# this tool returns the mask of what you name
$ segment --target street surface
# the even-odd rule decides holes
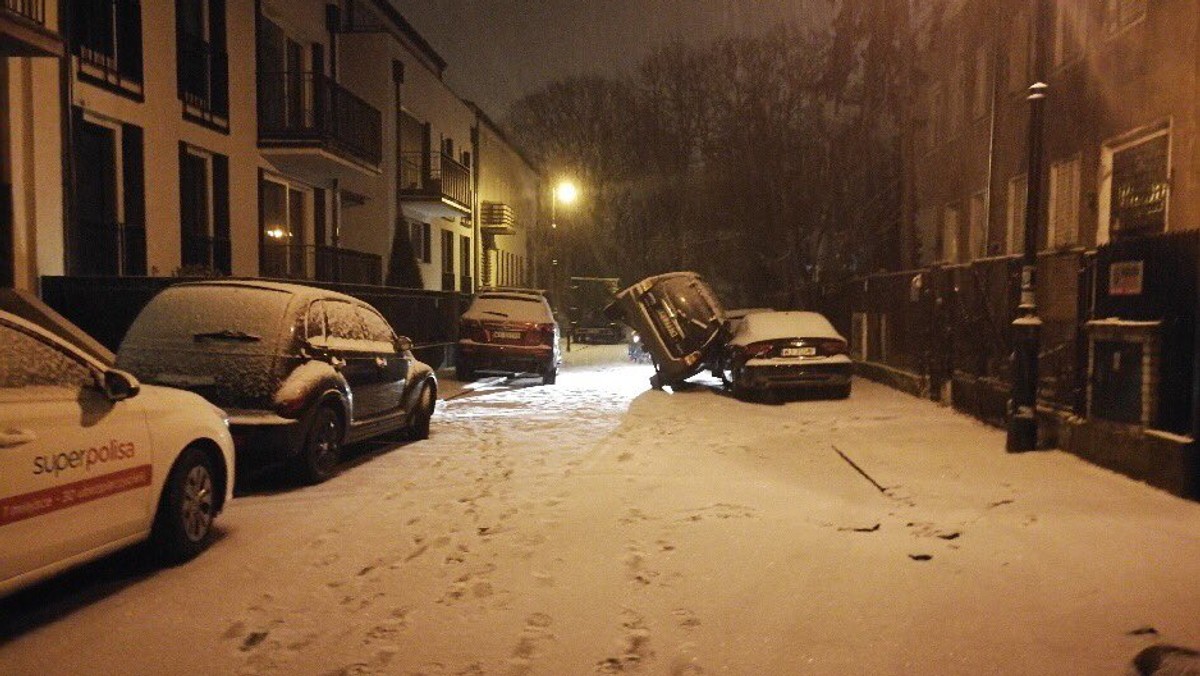
[[[142,564],[136,551],[122,553],[0,602],[0,674],[170,674],[186,669],[209,674],[815,674],[1122,674],[1141,650],[1158,643],[1200,648],[1200,507],[1055,451],[1006,455],[1003,432],[941,407],[859,379],[847,401],[801,400],[779,404],[738,402],[704,377],[680,392],[649,390],[650,366],[628,364],[622,346],[575,347],[555,386],[489,377],[466,390],[447,376],[429,441],[358,446],[340,475],[320,486],[297,488],[266,478],[243,490],[218,521],[221,536],[210,550],[189,564],[161,571]]]

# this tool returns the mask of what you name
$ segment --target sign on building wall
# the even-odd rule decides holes
[[[1112,196],[1110,210],[1110,228],[1115,237],[1141,235],[1163,232],[1165,228],[1165,215],[1169,189],[1168,178],[1168,162],[1169,134],[1162,134],[1142,143],[1114,152],[1112,158]]]
[[[1139,295],[1143,292],[1144,282],[1144,262],[1140,261],[1123,261],[1110,263],[1109,272],[1109,296],[1128,296]]]

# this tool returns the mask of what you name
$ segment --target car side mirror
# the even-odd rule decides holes
[[[111,369],[104,372],[103,379],[103,390],[106,397],[113,402],[121,401],[137,395],[140,391],[140,383],[133,375],[127,372],[115,369]]]
[[[402,336],[397,336],[394,342],[395,347],[398,352],[405,352],[410,351],[413,347],[413,342],[410,337],[401,335]]]

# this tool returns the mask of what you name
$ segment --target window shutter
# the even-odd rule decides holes
[[[146,275],[145,210],[145,186],[143,132],[141,127],[130,124],[122,124],[122,158],[123,170],[122,175],[124,198],[124,217],[122,246],[121,275]]]
[[[230,200],[229,159],[226,155],[214,154],[212,158],[213,202],[213,225],[214,235],[213,268],[228,275],[232,274],[231,259],[230,214]]]

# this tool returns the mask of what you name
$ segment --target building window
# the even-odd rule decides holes
[[[185,271],[231,274],[231,246],[229,234],[229,202],[228,159],[224,157],[181,142],[180,147],[180,189],[181,267]]]
[[[959,249],[960,209],[952,205],[946,205],[943,210],[939,251],[940,253],[939,259],[944,262],[953,263],[958,261]]]
[[[1147,10],[1147,0],[1105,0],[1104,25],[1105,35],[1111,37],[1121,32],[1128,27],[1145,18]]]
[[[1057,0],[1054,4],[1054,66],[1061,66],[1077,60],[1082,54],[1086,41],[1086,5],[1075,0]]]
[[[228,126],[229,103],[228,98],[228,59],[226,51],[226,0],[176,0],[176,37],[178,92],[185,118],[225,130]]]
[[[454,233],[447,230],[441,230],[441,237],[442,290],[454,291],[456,287],[456,281],[454,271],[454,260],[455,256],[454,237]]]
[[[72,128],[76,178],[72,192],[75,215],[68,229],[67,244],[67,270],[69,274],[87,276],[144,275],[146,271],[145,235],[145,189],[143,130],[135,125],[115,123],[74,107]]]
[[[947,130],[951,136],[955,135],[960,131],[963,122],[966,96],[965,69],[962,59],[957,59],[953,69],[947,95],[947,105],[946,122]]]
[[[975,53],[974,84],[972,100],[972,114],[976,119],[983,116],[990,110],[992,83],[992,72],[989,47],[985,45],[977,48]]]
[[[968,232],[967,236],[968,246],[968,259],[980,258],[986,256],[987,226],[987,196],[986,191],[979,191],[972,195],[969,202],[968,217]]]
[[[1007,252],[1011,254],[1022,253],[1024,249],[1024,240],[1026,216],[1027,175],[1021,174],[1010,179],[1008,183],[1006,227],[1007,231]]]
[[[1169,181],[1170,135],[1166,126],[1121,143],[1107,145],[1102,148],[1102,175],[1107,177],[1101,188],[1100,210],[1101,216],[1101,233],[1117,238],[1159,233],[1167,231],[1167,215],[1170,187]]]
[[[317,267],[315,259],[317,248],[311,245],[313,236],[310,232],[310,207],[315,201],[313,192],[305,186],[289,182],[285,179],[261,177],[260,182],[260,274],[266,277],[312,279]]]
[[[470,236],[462,235],[459,240],[459,262],[461,279],[460,288],[464,293],[468,293],[472,291],[473,283],[471,268],[472,250]]]
[[[431,224],[419,222],[410,222],[409,227],[410,241],[412,244],[414,254],[419,262],[427,264],[432,262],[431,247]]]
[[[78,58],[78,71],[80,79],[112,90],[118,93],[140,100],[142,95],[143,69],[143,54],[140,0],[74,0],[72,7],[72,22],[73,52]]]
[[[934,85],[929,96],[929,119],[926,149],[931,150],[937,147],[941,135],[945,133],[944,122],[944,93],[943,86],[939,83]]]
[[[1073,158],[1053,163],[1050,168],[1050,178],[1049,231],[1047,238],[1048,248],[1059,248],[1073,246],[1079,243],[1080,170],[1081,159],[1077,156]]]
[[[1025,8],[1021,8],[1015,15],[1011,24],[1012,28],[1007,51],[1007,69],[1006,78],[1010,92],[1025,89],[1031,84],[1028,70],[1030,42],[1030,15]]]

